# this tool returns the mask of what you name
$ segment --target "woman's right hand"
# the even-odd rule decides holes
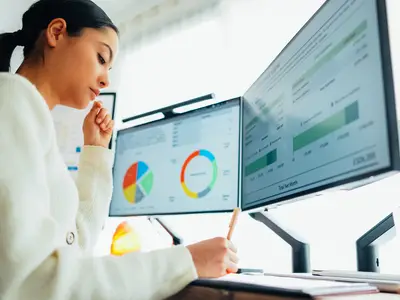
[[[230,273],[236,273],[238,269],[238,263],[237,250],[230,240],[220,237],[218,237],[187,246],[187,247],[191,254],[199,278],[214,278],[223,276]]]

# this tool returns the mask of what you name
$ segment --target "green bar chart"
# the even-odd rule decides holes
[[[270,165],[271,165],[277,161],[277,149],[274,149],[258,159],[246,166],[245,171],[245,176],[247,176],[251,175],[264,168]]]
[[[359,108],[358,101],[356,101],[346,107],[328,118],[316,124],[309,129],[298,135],[293,138],[293,150],[294,152],[301,149],[318,140],[332,133],[353,122],[359,119]]]

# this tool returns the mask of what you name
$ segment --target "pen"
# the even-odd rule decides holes
[[[228,240],[231,240],[232,235],[237,222],[238,217],[240,212],[240,208],[235,208],[233,212],[231,220],[229,226],[229,231],[227,237]]]

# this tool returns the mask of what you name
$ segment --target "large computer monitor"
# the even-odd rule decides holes
[[[326,2],[296,35],[244,95],[243,114],[243,171],[242,208],[249,211],[276,206],[286,200],[297,199],[323,190],[340,186],[399,169],[399,156],[394,94],[392,77],[385,0],[332,0]]]
[[[109,212],[109,216],[121,216],[156,215],[231,211],[239,205],[240,130],[241,100],[237,98],[164,119],[124,129],[117,132],[116,145],[116,151],[113,174],[114,182],[114,189]]]
[[[78,169],[79,157],[84,143],[83,138],[82,126],[85,117],[93,105],[90,104],[86,109],[78,110],[63,106],[56,106],[52,111],[52,115],[57,137],[57,142],[61,153],[69,171],[74,178]],[[114,120],[116,93],[101,93],[96,99],[102,101],[104,107],[108,110]],[[111,141],[108,148],[112,148],[112,142]]]

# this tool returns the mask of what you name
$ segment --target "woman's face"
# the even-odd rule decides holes
[[[109,71],[111,68],[118,51],[118,36],[112,28],[93,29],[89,28],[84,29],[79,37],[70,37],[66,34],[61,35],[62,27],[57,28],[57,25],[55,30],[46,33],[49,43],[48,53],[45,56],[45,67],[52,66],[49,72],[51,75],[49,79],[52,84],[52,89],[56,96],[59,100],[60,104],[78,109],[83,109],[87,107],[89,103],[97,97],[101,90],[109,85]],[[55,33],[52,37],[52,32]]]

